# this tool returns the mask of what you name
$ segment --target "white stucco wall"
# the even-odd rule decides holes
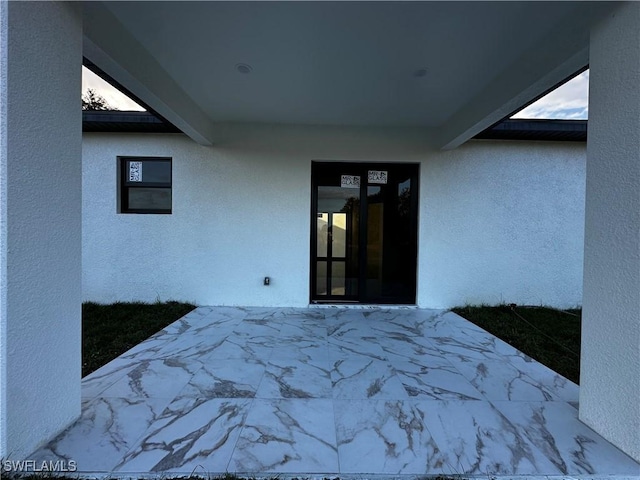
[[[640,462],[640,119],[640,3],[626,3],[591,33],[590,112],[587,177],[583,323],[581,363],[580,419]]]
[[[177,299],[209,304],[306,306],[309,300],[310,184],[311,161],[392,161],[421,163],[418,304],[424,307],[449,307],[460,304],[509,302],[571,306],[581,303],[585,144],[476,141],[450,152],[431,151],[421,131],[258,126],[228,128],[220,132],[221,141],[213,147],[200,146],[181,135],[85,134],[83,152],[83,297],[93,301]],[[169,215],[117,215],[117,155],[169,156],[173,158],[173,213]],[[273,285],[264,288],[262,278],[270,275]]]
[[[268,305],[303,305],[307,296],[309,234],[308,163],[262,148],[242,148],[237,145],[213,149],[201,146],[181,135],[112,136],[108,135],[85,135],[84,149],[83,196],[84,221],[83,286],[85,299],[104,301],[140,299],[147,301],[174,299],[193,301],[199,304]],[[116,159],[118,155],[159,155],[173,157],[172,215],[116,214]],[[267,288],[261,285],[264,276],[272,277],[272,285]]]
[[[475,141],[453,150],[432,155],[425,161],[422,173],[422,212],[420,235],[420,303],[432,307],[450,307],[456,305],[514,303],[528,305],[552,305],[558,307],[569,307],[581,304],[582,288],[585,170],[585,144],[545,142],[491,141]]]
[[[0,91],[2,118],[2,148],[0,152],[0,366],[0,459],[22,460],[39,445],[66,427],[80,413],[81,321],[81,119],[80,107],[82,46],[82,24],[76,5],[51,2],[2,2],[0,9],[2,20],[2,82]]]
[[[149,301],[172,298],[216,305],[307,306],[309,298],[310,197],[311,160],[399,160],[417,163],[426,142],[416,134],[386,135],[379,131],[329,129],[312,129],[301,127],[237,127],[220,132],[223,138],[215,147],[202,147],[182,135],[123,135],[89,134],[84,137],[83,208],[83,277],[84,299],[103,301],[138,299]],[[116,159],[118,155],[160,155],[173,157],[173,213],[169,215],[138,215],[116,214]],[[264,276],[271,276],[271,286],[265,287],[262,283]]]

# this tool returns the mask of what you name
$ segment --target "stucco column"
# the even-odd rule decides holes
[[[0,459],[24,459],[39,445],[59,432],[78,416],[80,411],[81,343],[81,93],[82,23],[78,5],[55,2],[2,2],[0,6],[0,125],[1,133],[0,156]]]
[[[587,163],[584,276],[580,413],[580,419],[635,459],[640,461],[640,121],[640,3],[632,2],[622,5],[592,30],[590,49],[590,88]]]

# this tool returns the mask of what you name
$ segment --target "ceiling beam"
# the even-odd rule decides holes
[[[561,21],[545,36],[543,41],[534,46],[500,74],[471,101],[448,120],[439,130],[436,136],[437,146],[444,150],[455,148],[501,120],[513,114],[588,65],[588,51],[590,26],[595,19],[602,16],[606,9],[612,9],[610,5],[594,4],[582,8],[565,21]]]
[[[83,55],[133,94],[199,144],[204,145],[212,145],[213,139],[214,125],[209,118],[149,53],[101,2],[84,2],[83,21],[84,32]]]

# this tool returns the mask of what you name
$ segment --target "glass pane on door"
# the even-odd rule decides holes
[[[335,261],[332,264],[331,292],[332,295],[337,295],[341,296],[346,295],[346,277],[345,262]]]
[[[417,201],[413,187],[414,171],[399,167],[395,169],[390,168],[386,185],[367,186],[367,234],[367,284],[366,301],[380,303],[415,303],[416,285],[417,237]]]
[[[347,213],[332,213],[333,220],[332,227],[332,258],[345,258],[347,249],[347,225],[346,221],[347,217]]]
[[[376,298],[380,296],[382,291],[383,271],[384,222],[384,206],[382,194],[382,187],[378,186],[367,186],[367,260],[366,277],[367,295],[372,298]]]
[[[327,250],[329,239],[329,213],[317,213],[317,257],[327,257]]]
[[[327,289],[327,261],[317,261],[316,265],[316,295],[325,296],[328,294]]]
[[[341,186],[341,175],[334,175],[317,187],[316,230],[315,296],[349,299],[357,295],[358,287],[358,238],[359,204],[360,188],[349,186],[345,187]]]

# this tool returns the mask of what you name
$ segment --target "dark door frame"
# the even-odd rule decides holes
[[[309,294],[311,303],[338,303],[377,304],[403,304],[412,305],[416,303],[417,289],[417,274],[419,207],[419,164],[415,163],[338,162],[313,161],[311,171],[311,207],[310,265]],[[413,278],[410,295],[403,297],[388,297],[370,298],[367,291],[367,251],[368,203],[367,188],[375,184],[368,184],[367,173],[369,169],[386,170],[396,172],[405,170],[411,180],[409,207],[410,222],[409,235],[413,240],[408,247],[410,251],[406,253],[411,260],[410,274]],[[317,261],[322,258],[317,256],[317,218],[319,177],[321,168],[325,173],[331,170],[340,171],[349,174],[359,173],[361,178],[360,187],[358,269],[358,290],[357,295],[333,295],[329,292],[319,297],[316,293],[317,269]],[[330,263],[327,258],[327,278],[331,275]]]

